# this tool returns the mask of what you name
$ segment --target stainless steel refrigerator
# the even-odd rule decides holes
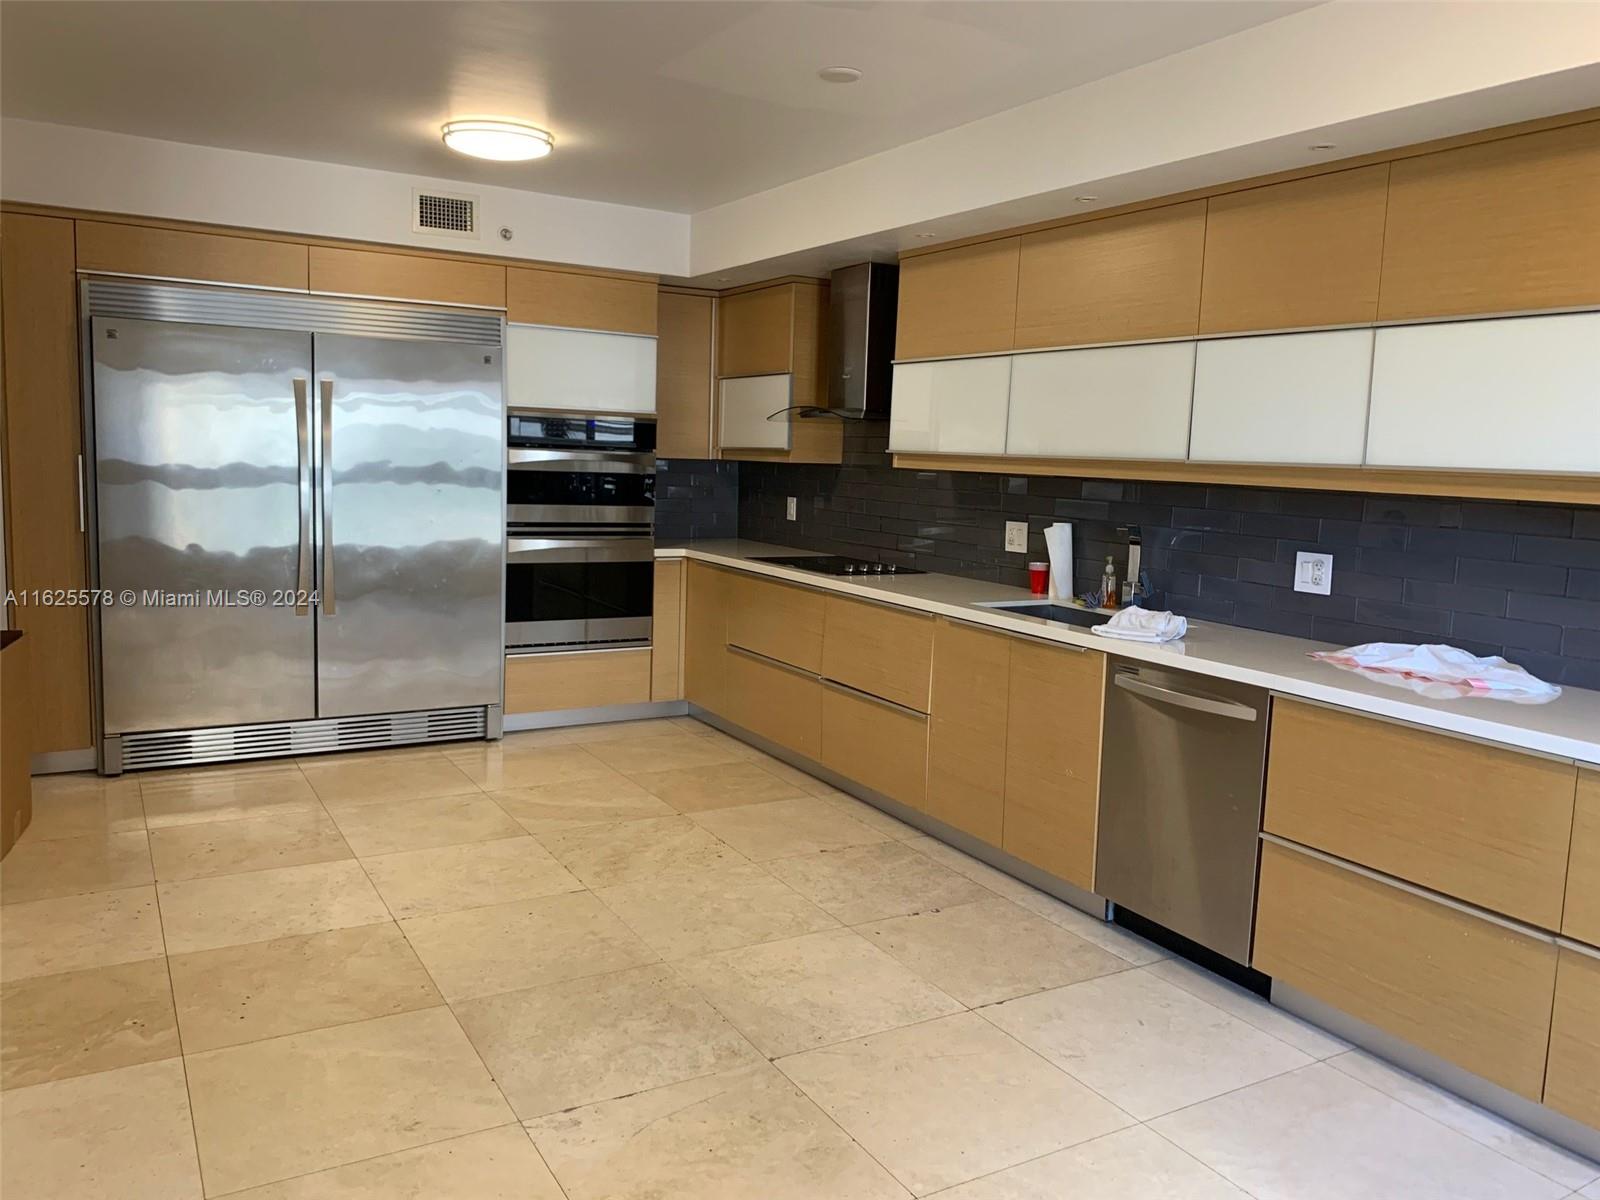
[[[504,497],[502,316],[494,312],[93,278],[83,285],[95,584],[102,771],[498,734],[501,698]]]

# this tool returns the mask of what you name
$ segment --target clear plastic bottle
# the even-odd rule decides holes
[[[1116,570],[1113,557],[1107,555],[1102,580],[1102,589],[1104,596],[1103,604],[1105,608],[1114,609],[1118,607],[1120,594],[1118,586]]]

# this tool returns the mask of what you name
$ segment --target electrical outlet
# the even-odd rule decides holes
[[[1333,554],[1297,552],[1294,581],[1294,591],[1325,595],[1330,594],[1333,571]]]
[[[786,520],[793,521],[797,520],[797,498],[792,496],[786,497]]]
[[[1028,529],[1027,523],[1023,521],[1006,521],[1005,528],[1004,549],[1009,552],[1027,553]]]

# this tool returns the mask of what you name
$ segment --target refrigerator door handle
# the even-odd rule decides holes
[[[299,510],[299,544],[298,548],[295,616],[306,616],[309,611],[309,595],[312,589],[311,508],[311,455],[309,421],[308,380],[297,378],[292,381],[296,409],[298,454],[297,491]]]
[[[323,379],[319,381],[320,393],[322,536],[322,558],[321,609],[324,616],[332,617],[336,612],[336,603],[333,565],[332,454],[333,398],[333,379]]]

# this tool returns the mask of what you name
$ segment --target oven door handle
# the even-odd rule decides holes
[[[655,459],[653,454],[642,452],[604,452],[513,448],[507,451],[508,468],[515,471],[591,474],[649,474],[655,471]]]
[[[506,544],[506,559],[508,564],[576,562],[651,562],[654,557],[654,544],[650,538],[526,537],[508,537]]]

